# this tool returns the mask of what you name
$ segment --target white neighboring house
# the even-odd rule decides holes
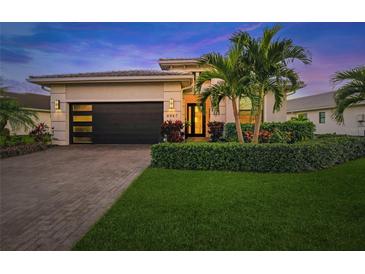
[[[38,116],[38,120],[33,122],[37,124],[42,122],[48,125],[51,131],[51,126],[50,103],[50,95],[45,95],[30,93],[24,93],[6,92],[5,95],[9,97],[15,98],[19,103],[22,108],[25,109],[32,110],[36,112]],[[5,127],[9,129],[12,135],[23,135],[28,134],[31,129],[26,130],[22,127],[16,130],[11,128],[9,124]]]
[[[322,134],[331,133],[359,136],[365,136],[365,101],[352,106],[345,110],[344,115],[344,124],[340,125],[331,117],[335,107],[334,94],[336,92],[328,92],[326,93],[293,99],[288,98],[287,105],[287,120],[302,114],[315,124],[316,128],[316,134]]]

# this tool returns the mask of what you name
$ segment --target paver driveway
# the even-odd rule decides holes
[[[57,147],[41,152],[0,160],[1,176],[1,217],[0,244],[2,250],[69,250],[76,241],[84,235],[97,219],[101,217],[133,179],[150,163],[150,147],[145,145],[73,145],[66,147]]]

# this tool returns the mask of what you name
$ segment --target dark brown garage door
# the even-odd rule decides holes
[[[70,109],[70,143],[88,143],[111,144],[148,144],[157,143],[160,138],[160,127],[163,121],[163,102],[150,102],[136,103],[130,102],[128,103],[83,103],[71,104]]]

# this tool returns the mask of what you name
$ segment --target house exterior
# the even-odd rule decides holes
[[[340,125],[332,118],[332,114],[335,108],[334,91],[295,99],[289,99],[287,102],[287,118],[289,121],[292,117],[296,117],[299,115],[303,115],[315,124],[316,128],[316,134],[322,134],[331,133],[359,136],[365,136],[365,101],[352,106],[345,110],[344,115],[344,124]]]
[[[20,106],[24,109],[35,111],[38,117],[38,120],[34,120],[35,124],[38,124],[42,122],[49,126],[51,130],[51,125],[50,102],[50,95],[45,95],[30,93],[19,93],[7,92],[3,95],[16,99],[19,102]],[[23,128],[13,129],[9,124],[5,127],[10,130],[10,134],[15,135],[24,135],[28,134],[31,129],[26,130]]]
[[[234,122],[232,104],[227,99],[221,102],[219,114],[212,113],[210,102],[205,105],[206,112],[202,111],[198,101],[199,97],[194,91],[195,81],[201,72],[209,68],[200,65],[197,58],[187,58],[169,59],[159,59],[160,70],[134,70],[88,73],[36,76],[30,76],[28,81],[49,88],[51,96],[51,118],[54,131],[54,144],[65,145],[76,143],[157,143],[160,139],[160,127],[162,122],[168,120],[178,120],[190,122],[186,129],[186,137],[203,137],[208,136],[207,123],[211,121]],[[263,121],[286,121],[286,102],[281,111],[273,113],[274,97],[269,93],[265,98]],[[252,121],[250,114],[250,102],[242,100],[240,110],[242,123]],[[205,88],[214,82],[206,84]]]

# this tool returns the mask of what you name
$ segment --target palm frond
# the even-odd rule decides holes
[[[340,72],[336,72],[334,76],[333,75],[331,81],[335,84],[337,84],[344,81],[354,80],[359,81],[363,83],[365,83],[365,65],[363,66],[359,66],[355,68],[348,70]]]
[[[344,119],[343,115],[345,110],[349,107],[355,104],[365,100],[365,66],[360,66],[353,69],[341,72],[337,72],[332,78],[332,83],[337,84],[345,82],[340,88],[338,88],[334,96],[336,108],[332,116],[339,124],[344,124]]]
[[[213,79],[218,79],[225,80],[225,75],[221,73],[215,69],[210,69],[212,70],[207,70],[202,72],[199,76],[196,81],[195,87],[195,91],[199,93],[201,91],[203,84],[207,82],[207,81],[211,81]]]

